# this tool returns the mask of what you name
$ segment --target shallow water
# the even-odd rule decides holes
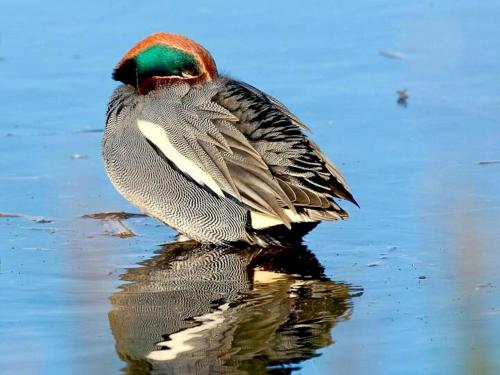
[[[359,4],[344,1],[306,6],[300,2],[270,4],[260,1],[237,5],[221,2],[149,2],[147,6],[129,1],[117,3],[93,2],[43,3],[24,0],[0,4],[0,58],[2,113],[0,132],[0,213],[23,214],[19,217],[0,217],[0,374],[181,373],[191,370],[260,373],[337,373],[414,374],[500,373],[500,353],[500,164],[478,164],[500,158],[500,99],[498,2],[383,2]],[[116,84],[109,79],[112,68],[127,48],[148,33],[164,29],[188,35],[204,44],[213,54],[222,72],[238,77],[279,98],[314,131],[312,136],[343,171],[361,208],[344,205],[352,215],[350,221],[322,224],[306,237],[306,246],[287,256],[262,253],[256,258],[249,249],[237,252],[219,248],[209,250],[169,244],[176,233],[147,218],[135,217],[122,221],[137,237],[116,238],[117,224],[79,217],[103,211],[134,211],[109,184],[100,161],[100,140],[106,101]],[[398,104],[397,90],[407,89],[407,102]],[[217,261],[206,261],[217,253]]]

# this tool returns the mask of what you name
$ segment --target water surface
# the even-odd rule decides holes
[[[23,0],[0,4],[0,95],[3,104],[0,132],[0,212],[24,216],[0,218],[0,373],[5,374],[80,374],[147,373],[152,370],[182,373],[189,365],[247,372],[414,374],[500,373],[500,253],[500,164],[478,164],[500,158],[499,3],[494,1],[380,2],[267,3],[187,2],[39,2]],[[321,271],[311,275],[315,266],[305,262],[303,272],[283,267],[273,270],[274,260],[255,264],[246,252],[222,252],[230,267],[195,269],[207,277],[197,285],[190,262],[210,257],[210,251],[173,249],[174,232],[147,218],[135,217],[123,222],[139,236],[124,238],[109,236],[110,224],[79,217],[97,212],[134,210],[114,190],[105,176],[100,158],[100,139],[107,99],[116,84],[109,79],[113,67],[130,46],[149,33],[161,30],[176,31],[198,40],[213,53],[221,72],[240,78],[277,97],[314,130],[312,137],[342,170],[361,208],[345,205],[352,217],[346,222],[322,224],[307,236],[303,252]],[[187,334],[194,349],[177,353],[172,361],[153,359],[175,339],[185,344]],[[407,101],[399,104],[397,91],[406,89]],[[179,299],[177,281],[185,284]]]

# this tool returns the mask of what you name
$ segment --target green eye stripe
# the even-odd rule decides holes
[[[185,52],[172,48],[160,45],[154,45],[136,56],[137,73],[142,74],[156,72],[160,72],[166,75],[180,75],[184,71],[192,71],[196,69],[196,61],[193,56]]]

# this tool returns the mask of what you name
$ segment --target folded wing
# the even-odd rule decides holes
[[[252,219],[259,219],[262,226],[281,224],[289,226],[291,222],[304,221],[334,220],[347,217],[347,213],[339,207],[333,198],[341,198],[355,202],[339,172],[314,143],[303,134],[306,127],[277,100],[246,84],[228,79],[220,79],[192,89],[188,84],[179,84],[147,96],[138,121],[140,131],[163,158],[201,186],[214,194],[230,197],[247,206],[253,213]]]

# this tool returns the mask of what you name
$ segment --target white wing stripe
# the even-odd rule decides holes
[[[143,120],[138,120],[137,123],[138,127],[142,134],[160,150],[177,168],[197,182],[206,186],[220,196],[224,195],[222,191],[213,178],[207,173],[200,168],[193,162],[180,153],[173,145],[170,141],[166,131],[161,126],[151,122]]]

